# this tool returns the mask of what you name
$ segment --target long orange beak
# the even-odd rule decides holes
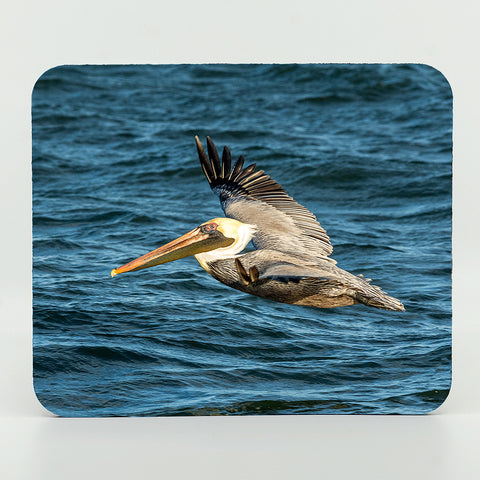
[[[224,238],[213,238],[207,233],[202,233],[199,227],[198,227],[175,240],[140,257],[126,264],[111,271],[112,278],[117,274],[131,271],[135,271],[170,262],[188,256],[212,250],[229,245],[235,240],[221,236]]]

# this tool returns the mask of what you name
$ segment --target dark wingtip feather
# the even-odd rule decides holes
[[[231,155],[230,151],[228,147],[224,146],[222,157],[222,178],[228,178],[231,168]]]
[[[202,168],[207,179],[210,185],[215,177],[210,164],[209,160],[202,144],[198,136],[195,136],[196,147]]]
[[[214,173],[214,177],[217,178],[219,177],[221,172],[220,161],[218,153],[214,143],[213,142],[209,136],[207,136],[207,147],[210,160],[212,168]]]
[[[254,171],[256,167],[256,164],[251,164],[242,170],[239,174],[235,176],[235,180],[241,184],[243,183],[242,180],[243,180],[250,176]]]
[[[229,179],[237,178],[236,177],[242,170],[244,162],[245,158],[244,160],[243,154],[242,156],[240,156],[235,165],[229,177]]]

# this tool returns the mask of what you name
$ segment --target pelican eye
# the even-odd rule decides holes
[[[203,226],[204,231],[211,232],[215,231],[217,229],[218,225],[215,223],[211,223]]]

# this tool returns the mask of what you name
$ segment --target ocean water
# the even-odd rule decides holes
[[[447,81],[437,70],[425,65],[136,65],[127,66],[62,66],[48,71],[37,81],[32,94],[33,258],[33,370],[35,391],[42,404],[55,414],[66,416],[126,416],[259,414],[424,414],[436,409],[448,395],[451,378],[451,233],[452,95]],[[231,289],[211,278],[192,257],[111,279],[110,270],[175,238],[207,220],[224,215],[201,170],[193,136],[211,137],[219,149],[228,144],[235,159],[242,154],[280,183],[292,197],[312,211],[329,234],[339,266],[355,274],[362,274],[404,303],[407,312],[390,312],[359,305],[326,310],[275,303]]]

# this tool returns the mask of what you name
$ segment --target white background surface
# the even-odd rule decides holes
[[[25,0],[2,4],[0,16],[0,98],[0,479],[162,478],[169,479],[276,479],[311,478],[334,479],[475,479],[480,478],[480,316],[475,305],[479,295],[474,277],[479,270],[479,218],[478,187],[480,166],[479,9],[477,1],[384,0],[344,1],[201,1],[92,1]],[[149,419],[64,419],[51,417],[36,401],[32,390],[31,319],[31,157],[30,94],[36,79],[48,68],[61,64],[104,63],[167,63],[250,62],[425,62],[441,70],[450,82],[454,92],[454,381],[448,401],[434,414],[423,417],[315,416],[163,418]]]

